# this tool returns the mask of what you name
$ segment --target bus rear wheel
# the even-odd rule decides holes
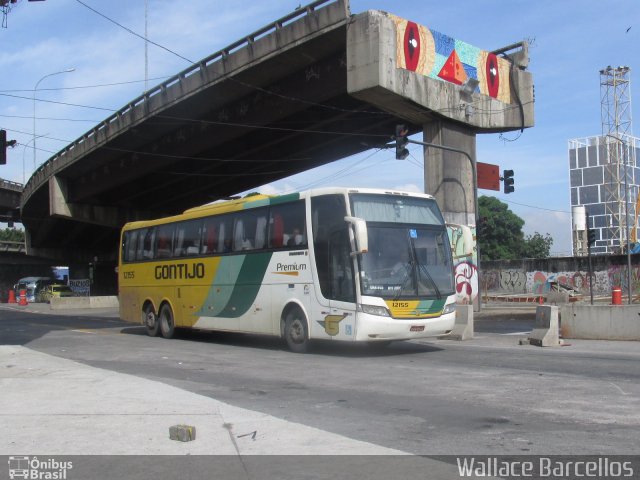
[[[148,305],[143,309],[142,316],[142,322],[145,327],[148,336],[153,337],[157,336],[159,331],[159,323],[156,314],[152,305]]]
[[[305,316],[299,308],[293,308],[285,315],[284,337],[288,347],[293,353],[306,353],[309,348],[309,341],[307,321]]]
[[[159,319],[160,331],[162,335],[165,339],[169,339],[173,337],[175,330],[175,325],[174,318],[171,307],[167,303],[161,307],[160,312]]]

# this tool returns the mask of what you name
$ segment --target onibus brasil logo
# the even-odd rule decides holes
[[[67,480],[67,471],[73,468],[72,461],[60,461],[50,458],[41,460],[37,457],[21,456],[9,456],[8,463],[10,479],[55,480]]]

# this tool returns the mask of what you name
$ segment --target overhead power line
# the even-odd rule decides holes
[[[112,23],[125,30],[131,34],[168,52],[192,64],[195,62],[170,49],[151,40],[139,34],[125,26],[114,20],[88,5],[80,0],[75,1],[88,9]]]

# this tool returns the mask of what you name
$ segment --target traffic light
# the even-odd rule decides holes
[[[408,130],[405,125],[397,125],[395,130],[396,150],[396,159],[400,160],[404,160],[409,156],[409,152],[406,147],[408,143]]]
[[[7,135],[5,130],[0,130],[0,165],[6,164],[7,157],[6,154],[6,147],[15,147],[17,143],[16,139],[7,141]]]
[[[504,170],[503,173],[503,190],[505,194],[513,193],[514,191],[514,171],[512,170]]]
[[[2,165],[6,164],[6,150],[7,144],[6,137],[7,139],[7,134],[5,130],[0,130],[0,165]]]
[[[587,231],[587,235],[588,245],[591,246],[595,244],[596,238],[596,234],[595,229],[589,228],[588,226]]]

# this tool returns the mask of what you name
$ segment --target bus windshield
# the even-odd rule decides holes
[[[369,251],[361,257],[361,287],[363,295],[376,296],[391,299],[424,297],[442,298],[452,294],[454,290],[452,274],[452,268],[446,231],[442,229],[424,228],[414,228],[410,226],[380,225],[368,225]]]
[[[361,290],[363,295],[376,296],[389,299],[408,298],[442,298],[452,294],[454,290],[451,259],[447,235],[442,217],[433,199],[412,197],[351,194],[351,201],[354,216],[365,219],[368,226],[369,252],[361,256]]]
[[[408,197],[397,195],[350,194],[353,216],[365,219],[368,223],[375,222],[430,225],[444,225],[444,221],[434,199],[427,198]]]

